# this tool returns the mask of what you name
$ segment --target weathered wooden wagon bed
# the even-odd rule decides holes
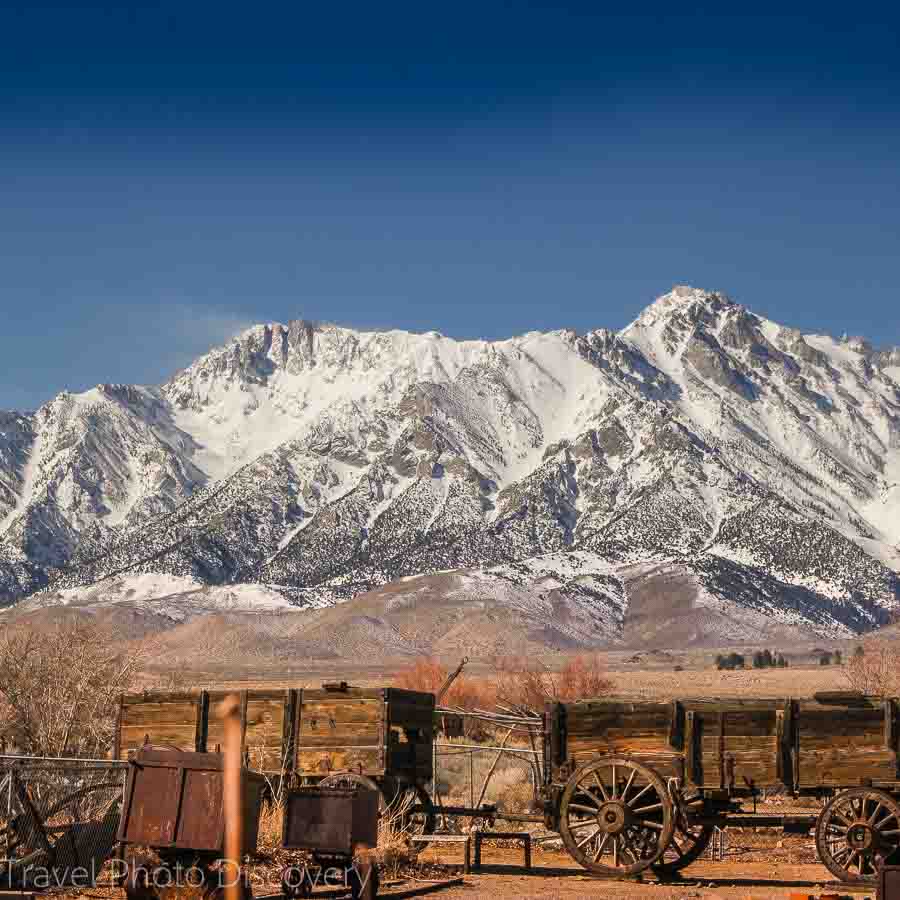
[[[900,848],[900,773],[897,756],[896,701],[844,693],[817,695],[814,700],[691,700],[666,703],[602,700],[550,705],[545,716],[545,814],[548,826],[559,831],[570,853],[587,869],[600,875],[631,876],[651,867],[664,871],[677,871],[701,855],[715,827],[731,824],[777,824],[806,831],[815,824],[817,846],[822,861],[839,879],[854,882],[874,880],[879,862]],[[742,802],[764,790],[780,789],[796,795],[830,798],[819,816],[768,817],[742,812]]]
[[[430,797],[423,787],[432,777],[434,694],[390,688],[354,688],[342,682],[317,689],[258,690],[241,692],[242,747],[246,762],[251,768],[297,784],[316,784],[335,787],[367,786],[379,790],[383,804],[404,817],[410,830],[428,832],[434,826]],[[126,760],[145,745],[188,751],[210,752],[223,742],[222,725],[214,709],[225,694],[205,691],[197,693],[124,695],[120,702],[114,756]]]

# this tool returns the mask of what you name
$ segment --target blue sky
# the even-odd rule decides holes
[[[101,381],[156,382],[248,323],[304,317],[374,328],[397,327],[495,339],[531,329],[621,327],[675,282],[723,290],[757,311],[801,328],[865,334],[878,343],[900,345],[900,15],[889,5],[831,8],[821,4],[791,11],[754,5],[754,16],[728,14],[723,3],[687,10],[644,3],[639,14],[612,15],[599,3],[350,4],[90,6],[4,5],[0,11],[0,408],[36,406],[63,388],[79,390]]]

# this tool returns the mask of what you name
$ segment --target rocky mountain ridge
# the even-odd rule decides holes
[[[34,593],[41,597],[108,579],[162,573],[203,584],[264,583],[302,606],[346,599],[402,577],[452,570],[502,573],[525,565],[532,583],[551,577],[541,560],[553,561],[560,585],[594,610],[614,641],[631,602],[625,571],[671,563],[696,587],[694,605],[718,609],[719,622],[769,619],[822,634],[856,634],[885,622],[900,599],[900,351],[877,351],[861,340],[808,335],[763,319],[719,293],[676,287],[622,331],[532,333],[505,341],[454,341],[438,334],[370,333],[301,321],[257,326],[206,355],[160,387],[103,385],[79,395],[62,394],[32,415],[0,414],[0,605]]]

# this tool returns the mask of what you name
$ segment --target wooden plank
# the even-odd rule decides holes
[[[896,710],[894,701],[890,699],[883,700],[884,718],[884,745],[886,749],[891,751],[896,752],[895,721]]]
[[[379,765],[379,747],[366,749],[362,748],[341,749],[301,749],[297,755],[296,769],[298,773],[310,775],[324,775],[330,771],[347,770],[355,771],[370,775],[384,775],[384,767]]]
[[[699,736],[695,728],[695,712],[691,710],[685,712],[685,726],[686,780],[692,784],[698,784],[699,773],[697,770],[697,740]]]
[[[379,728],[374,727],[363,730],[351,731],[336,729],[321,733],[314,733],[301,736],[300,749],[309,749],[331,747],[380,747],[385,745]]]
[[[199,702],[199,696],[188,699],[165,701],[152,700],[139,703],[122,702],[122,710],[123,720],[125,724],[137,722],[154,722],[164,724],[175,724],[195,726],[196,720],[196,712]]]
[[[200,691],[166,692],[153,692],[149,692],[124,694],[123,699],[123,706],[134,706],[145,705],[149,703],[164,704],[182,702],[189,702],[194,703],[199,702]]]
[[[853,754],[840,749],[822,749],[814,751],[806,751],[800,761],[800,787],[849,787],[861,785],[869,781],[891,781],[897,778],[897,756],[891,751],[879,750],[869,751],[863,750]]]
[[[722,711],[717,712],[718,726],[718,737],[717,760],[719,771],[720,789],[726,788],[725,763],[725,719],[726,713]]]
[[[200,709],[200,724],[197,750],[200,752],[208,752],[208,727],[210,712],[210,696],[208,691],[205,690],[201,692]]]
[[[356,688],[350,687],[345,691],[330,691],[322,689],[303,689],[303,702],[317,703],[322,702],[329,702],[345,700],[362,700],[383,701],[385,688]]]
[[[123,727],[121,731],[120,744],[120,758],[127,759],[130,752],[138,749],[144,745],[146,737],[149,737],[150,743],[155,746],[170,746],[185,751],[193,751],[196,745],[196,737],[195,726],[151,726],[146,723],[135,726]]]
[[[305,729],[307,722],[314,720],[322,722],[334,721],[339,722],[377,723],[383,719],[383,707],[381,702],[377,700],[321,701],[310,701],[304,696],[301,715],[301,730]]]
[[[268,698],[260,697],[251,692],[248,698],[246,709],[244,748],[250,759],[253,767],[259,771],[270,772],[280,771],[286,750],[284,742],[285,722],[288,711],[288,699],[283,692],[280,696]]]
[[[776,744],[777,748],[776,767],[776,779],[784,784],[785,779],[784,762],[784,755],[783,751],[784,745],[784,735],[785,715],[783,709],[776,712]]]
[[[684,710],[681,704],[677,701],[673,701],[672,706],[669,736],[669,743],[672,748],[676,750],[683,751],[684,747]]]
[[[285,691],[285,711],[283,721],[282,758],[282,767],[288,775],[293,771],[295,756],[295,748],[298,699],[299,691],[292,689]]]

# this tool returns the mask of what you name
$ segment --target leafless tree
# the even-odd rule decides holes
[[[140,648],[118,649],[110,636],[74,619],[43,629],[11,625],[0,629],[0,744],[28,756],[100,758],[107,755],[113,743],[118,695],[132,686],[142,654]]]

